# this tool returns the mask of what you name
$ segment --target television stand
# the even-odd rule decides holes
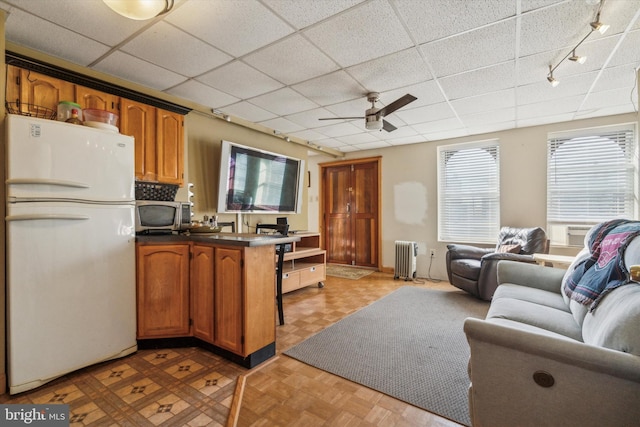
[[[324,287],[324,282],[326,279],[326,251],[320,248],[320,233],[298,232],[295,235],[300,237],[300,240],[292,243],[291,251],[284,254],[284,262],[282,288],[283,293],[290,292],[311,285],[316,285],[320,288]]]

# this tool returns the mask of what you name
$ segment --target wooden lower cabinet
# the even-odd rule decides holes
[[[147,338],[156,338],[177,337],[189,335],[190,331],[190,311],[189,284],[190,246],[186,244],[171,244],[169,245],[137,245],[136,250],[137,278],[137,335],[138,339]]]
[[[187,337],[192,336],[243,359],[259,353],[255,360],[275,354],[275,281],[275,246],[235,247],[188,242],[180,244],[137,243],[138,339]]]

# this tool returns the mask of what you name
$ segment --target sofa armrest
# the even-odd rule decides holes
[[[565,425],[586,426],[619,425],[635,425],[640,418],[640,407],[637,403],[637,397],[640,393],[640,357],[626,353],[586,344],[573,340],[530,331],[482,320],[469,318],[465,320],[464,328],[470,348],[470,368],[471,388],[469,394],[472,425],[478,427]],[[546,382],[536,382],[535,377],[542,377]]]
[[[491,248],[481,248],[473,246],[468,245],[452,244],[447,245],[448,250],[448,254],[451,260],[458,259],[474,259],[479,260],[485,255],[492,252],[495,249]]]
[[[541,266],[537,264],[509,261],[499,261],[497,269],[498,284],[509,283],[541,289],[551,292],[560,293],[561,286],[566,270],[557,268]]]

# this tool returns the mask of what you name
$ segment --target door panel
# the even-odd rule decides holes
[[[351,245],[352,237],[350,221],[350,198],[349,189],[351,186],[351,169],[349,165],[345,166],[331,167],[326,170],[325,202],[326,222],[326,231],[325,238],[328,258],[327,262],[331,263],[346,264],[351,264],[352,260],[352,250]]]
[[[378,195],[377,176],[378,178],[377,163],[354,164],[353,181],[354,181],[353,202],[353,225],[355,233],[353,245],[355,247],[354,256],[356,265],[373,267],[377,266],[378,258],[377,239],[377,217]]]

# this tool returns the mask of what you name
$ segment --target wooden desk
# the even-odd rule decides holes
[[[539,264],[544,266],[548,263],[555,267],[567,269],[574,260],[576,258],[573,256],[569,256],[546,254],[538,253],[534,253],[533,256],[534,260]]]

